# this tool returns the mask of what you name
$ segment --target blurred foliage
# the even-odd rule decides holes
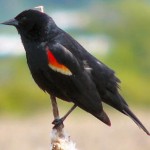
[[[118,66],[122,67],[127,67],[126,69],[130,66],[131,68],[131,65],[134,69],[140,70],[140,72],[146,74],[150,75],[150,63],[149,59],[150,55],[150,49],[149,51],[150,45],[149,39],[150,37],[150,4],[148,1],[144,0],[145,1],[135,0],[130,1],[128,0],[124,1],[120,0],[122,1],[114,1],[114,3],[108,3],[104,5],[101,5],[102,9],[98,9],[98,5],[94,5],[91,12],[94,19],[92,21],[89,25],[89,28],[87,28],[87,31],[98,33],[102,34],[103,33],[108,35],[112,40],[113,45],[111,49],[110,58],[111,63],[115,64]],[[122,62],[122,64],[117,65],[119,64],[114,61],[115,60],[120,63]]]
[[[0,74],[1,78],[0,79],[0,105],[0,113],[7,113],[12,112],[18,115],[18,111],[21,115],[28,113],[36,111],[34,110],[39,110],[43,108],[45,109],[49,107],[46,106],[50,106],[49,103],[50,105],[48,94],[46,98],[45,93],[40,90],[36,85],[32,79],[31,75],[29,73],[29,69],[27,68],[26,61],[24,57],[11,57],[7,58],[1,58],[0,61],[0,70],[1,68]]]
[[[126,100],[130,103],[134,103],[134,105],[150,106],[150,54],[150,41],[149,43],[150,35],[150,2],[147,0],[139,1],[141,0],[131,0],[122,1],[124,0],[100,1],[97,0],[89,6],[86,11],[85,15],[88,15],[90,21],[87,25],[84,30],[85,33],[99,34],[106,35],[111,41],[111,47],[109,53],[104,57],[99,56],[97,53],[96,56],[109,66],[117,72],[117,76],[121,79],[121,91]],[[27,66],[25,57],[11,57],[6,58],[0,58],[0,113],[12,112],[24,114],[44,109],[49,109],[50,103],[48,93],[47,95],[38,88],[32,79]]]

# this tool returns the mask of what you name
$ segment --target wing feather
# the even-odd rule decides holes
[[[54,44],[56,45],[51,46],[47,46],[46,48],[46,52],[48,61],[48,65],[52,70],[60,73],[66,75],[70,76],[74,73],[78,72],[80,67],[78,60],[74,57],[72,53],[62,45],[58,43]]]

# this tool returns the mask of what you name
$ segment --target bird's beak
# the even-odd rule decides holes
[[[18,26],[18,21],[15,19],[10,19],[10,20],[0,23],[6,25]]]

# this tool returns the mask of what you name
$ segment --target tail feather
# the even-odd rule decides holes
[[[95,115],[93,115],[104,123],[109,126],[111,126],[111,122],[109,118],[105,112],[103,111],[100,113]]]
[[[149,132],[141,122],[134,114],[129,108],[128,106],[124,105],[124,108],[123,113],[130,117],[139,127],[139,128],[143,129],[143,130],[146,134],[150,136],[150,133]]]
[[[144,129],[142,130],[148,134],[146,135],[149,135],[150,137],[150,133],[144,126],[141,122],[134,114],[129,108],[128,105],[121,95],[119,93],[115,95],[113,93],[109,92],[107,94],[108,96],[105,100],[104,102],[113,107],[124,114],[128,116],[142,129]]]

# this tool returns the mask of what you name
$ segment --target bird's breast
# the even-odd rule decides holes
[[[27,61],[29,67],[31,71],[32,73],[32,71],[36,71],[36,70],[44,68],[46,69],[48,67],[47,64],[47,60],[46,53],[44,49],[45,48],[40,46],[34,45],[36,46],[32,45],[34,46],[24,48],[26,49],[26,53]]]

